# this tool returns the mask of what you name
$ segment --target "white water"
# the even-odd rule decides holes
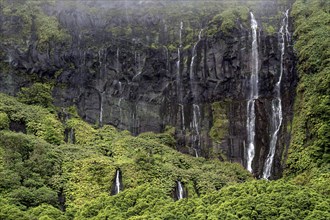
[[[118,81],[118,91],[120,95],[122,92],[122,82]]]
[[[185,124],[184,109],[184,105],[183,104],[179,104],[181,112],[181,118],[182,130],[185,130]]]
[[[180,49],[179,47],[177,51],[178,55],[178,59],[176,63],[177,69],[176,79],[177,89],[178,96],[179,100],[178,99],[179,103],[181,103],[183,102],[183,99],[180,86],[181,86],[181,82],[180,69],[180,58],[181,60],[180,53]]]
[[[177,181],[177,188],[178,186],[177,191],[177,196],[178,200],[183,199],[183,189],[182,185],[180,181]]]
[[[119,123],[122,123],[122,117],[123,119],[122,115],[122,111],[121,104],[123,98],[121,98],[123,97],[119,98],[118,104],[119,112],[119,121],[120,119]]]
[[[71,128],[69,134],[69,143],[74,144],[74,130],[75,129]]]
[[[195,153],[195,157],[198,158],[199,157],[198,152],[196,148],[194,148]]]
[[[255,108],[255,100],[258,99],[258,68],[259,64],[258,57],[258,44],[257,33],[258,25],[252,12],[250,12],[251,18],[252,39],[251,70],[251,75],[249,83],[249,99],[247,105],[247,140],[248,144],[247,155],[247,163],[246,167],[248,171],[253,172],[252,166],[252,162],[254,158],[255,154],[255,125],[256,121]]]
[[[193,148],[195,152],[195,156],[198,157],[198,153],[197,150],[200,146],[200,122],[201,114],[199,105],[195,104],[193,104],[193,115],[192,128],[193,132],[191,138],[192,136],[192,148]]]
[[[99,124],[102,125],[103,121],[103,104],[104,96],[105,92],[101,92],[100,99],[100,105],[99,120]]]
[[[166,57],[166,70],[170,69],[169,68],[169,54],[168,50],[166,46],[164,46],[165,53]]]
[[[120,172],[118,169],[116,172],[115,187],[115,194],[118,194],[120,191]]]
[[[136,66],[137,70],[137,74],[133,76],[132,81],[136,79],[134,78],[136,78],[142,74],[142,69],[141,60],[141,56],[139,52],[137,55],[137,60],[136,64],[137,62],[137,68]]]
[[[199,131],[199,122],[200,116],[201,112],[200,114],[200,109],[199,105],[195,104],[193,104],[193,128],[198,136],[200,134]]]
[[[194,61],[197,55],[197,53],[196,48],[201,39],[201,36],[203,29],[201,29],[198,36],[198,40],[194,46],[193,49],[192,54],[192,58],[190,66],[190,77],[192,80],[193,76],[194,72],[193,74]]]
[[[179,39],[180,47],[182,47],[182,33],[183,27],[183,23],[181,20],[180,25]]]
[[[272,131],[271,138],[268,155],[264,165],[263,178],[268,179],[271,175],[271,171],[274,159],[278,137],[278,135],[282,122],[283,118],[282,113],[281,94],[280,90],[281,84],[284,68],[283,63],[285,51],[285,37],[288,41],[290,34],[288,31],[288,17],[289,9],[285,13],[285,17],[283,18],[281,27],[279,31],[279,39],[281,51],[280,66],[280,73],[279,78],[275,85],[275,97],[272,101],[272,116],[271,127]]]
[[[118,74],[119,72],[120,67],[119,58],[119,48],[117,48],[116,57],[116,68]]]

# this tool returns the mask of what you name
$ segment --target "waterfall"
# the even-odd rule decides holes
[[[184,109],[184,105],[183,104],[179,104],[181,111],[181,118],[182,130],[185,130],[185,124]]]
[[[198,136],[199,134],[199,123],[200,113],[200,109],[199,105],[195,104],[193,104],[193,122],[192,124],[195,131]]]
[[[119,168],[116,172],[115,187],[115,195],[119,193],[120,191],[120,173]]]
[[[136,61],[137,67],[136,66],[137,70],[137,74],[136,74],[133,76],[132,81],[136,80],[134,79],[136,78],[142,74],[142,70],[143,66],[141,64],[141,56],[139,52],[137,55],[137,63]]]
[[[184,198],[183,192],[184,194],[182,183],[179,181],[177,181],[177,199],[179,200]]]
[[[258,46],[257,31],[258,25],[252,12],[250,12],[251,18],[252,39],[251,74],[249,84],[249,99],[247,105],[247,140],[248,144],[247,155],[247,163],[246,167],[248,171],[253,172],[252,166],[252,162],[255,155],[255,130],[256,124],[255,126],[256,121],[255,108],[255,100],[258,99]]]
[[[75,144],[75,135],[74,137],[75,133],[74,135],[74,129],[72,128],[71,127],[68,138],[69,141],[68,142],[72,144]]]
[[[203,29],[201,29],[198,36],[198,40],[194,46],[192,52],[192,59],[190,65],[190,79],[193,79],[194,77],[193,66],[194,68],[194,61],[197,55],[197,51],[196,50],[197,46],[201,39],[201,36]]]
[[[271,138],[268,155],[264,165],[263,178],[268,179],[271,175],[271,171],[274,159],[278,137],[278,135],[283,119],[282,114],[281,91],[281,82],[284,69],[283,63],[285,51],[285,38],[289,40],[288,36],[290,36],[288,29],[288,17],[289,9],[285,13],[285,17],[283,18],[281,27],[279,31],[279,39],[281,51],[280,64],[280,71],[278,80],[275,85],[275,97],[272,101],[272,107],[271,130],[272,128]]]
[[[177,51],[178,59],[176,63],[177,67],[177,80],[178,88],[179,90],[180,78],[180,58],[181,60],[180,53],[180,49],[179,47]]]
[[[166,62],[166,70],[169,70],[169,55],[168,48],[165,46],[163,46],[164,50],[165,50]]]
[[[122,122],[122,117],[123,119],[122,115],[122,111],[121,104],[123,98],[121,97],[120,97],[118,102],[119,114],[119,124],[123,123]]]
[[[199,157],[198,152],[196,148],[194,148],[195,153],[195,157],[198,158]]]
[[[118,91],[120,95],[122,92],[122,82],[118,81]]]
[[[181,48],[182,46],[182,33],[183,27],[183,23],[181,20],[180,25],[179,38],[179,42]]]
[[[181,103],[183,102],[183,99],[181,91],[181,84],[180,67],[180,58],[181,60],[180,53],[180,49],[179,47],[177,51],[178,57],[178,59],[176,63],[177,67],[176,81],[177,91],[177,95],[179,100],[179,109],[181,109],[181,118],[182,130],[185,130],[184,119],[184,108],[183,104],[180,104]]]
[[[116,57],[116,66],[117,64],[116,68],[118,74],[119,72],[120,67],[119,58],[119,48],[117,48]]]
[[[195,104],[193,104],[193,115],[192,128],[193,132],[191,138],[192,136],[192,148],[193,148],[195,152],[195,156],[198,157],[198,154],[197,149],[199,148],[200,142],[200,120],[201,114],[199,105]]]
[[[104,96],[105,92],[103,92],[105,91],[101,92],[100,99],[100,105],[99,120],[99,124],[102,125],[103,121],[103,104]]]

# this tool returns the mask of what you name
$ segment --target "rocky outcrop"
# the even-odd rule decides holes
[[[61,25],[68,31],[72,39],[70,44],[58,44],[50,42],[46,51],[41,52],[37,47],[37,41],[32,40],[25,51],[4,44],[7,60],[15,70],[29,74],[36,74],[41,78],[53,79],[56,83],[53,92],[56,105],[63,107],[76,106],[81,117],[88,122],[101,125],[110,123],[120,129],[127,129],[135,135],[147,131],[162,132],[168,124],[176,128],[177,147],[179,151],[197,156],[226,158],[231,161],[246,165],[246,140],[247,100],[249,77],[251,73],[251,32],[248,22],[236,20],[236,24],[229,33],[218,30],[213,36],[207,32],[208,24],[201,17],[199,25],[204,29],[199,40],[198,35],[200,29],[186,30],[185,26],[189,22],[183,22],[182,37],[183,44],[180,48],[179,42],[180,20],[175,24],[166,24],[166,15],[156,14],[138,14],[134,17],[125,13],[107,20],[104,14],[91,14],[74,9],[64,9],[59,6],[45,10],[50,14],[56,16]],[[256,102],[256,154],[252,164],[255,177],[261,177],[263,166],[269,150],[271,110],[271,101],[274,96],[274,87],[279,71],[280,56],[278,36],[276,32],[268,35],[261,25],[258,35],[260,65],[259,70],[259,98]],[[288,46],[285,55],[285,67],[282,82],[283,123],[278,141],[272,178],[281,176],[282,156],[288,147],[290,135],[287,128],[291,121],[294,89],[296,80],[292,47]],[[212,103],[220,101],[224,117],[228,121],[227,130],[219,140],[211,140],[209,133],[214,123]],[[280,13],[276,3],[271,3],[255,13],[258,22],[272,24],[278,31],[280,19],[269,21],[264,19],[265,13],[270,17]],[[23,83],[13,84],[11,91],[16,91]],[[177,31],[167,31],[169,25],[177,26]],[[6,73],[2,72],[0,78],[6,77]],[[115,31],[116,26],[125,28]],[[26,79],[16,75],[12,78]],[[142,26],[147,28],[142,31],[138,28]],[[33,37],[34,30],[32,26],[31,32]],[[186,40],[190,36],[190,41]]]

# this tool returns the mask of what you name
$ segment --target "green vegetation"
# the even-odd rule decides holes
[[[213,126],[210,131],[210,137],[215,141],[218,143],[222,143],[221,142],[225,136],[228,131],[228,124],[229,122],[227,118],[225,109],[226,105],[226,102],[221,102],[223,103],[217,102],[216,102],[212,104],[213,116]]]
[[[18,100],[23,103],[29,104],[38,105],[42,106],[46,108],[51,108],[53,107],[52,102],[53,102],[52,93],[52,86],[48,84],[36,83],[29,87],[25,87],[21,88],[21,90],[18,94]]]
[[[173,128],[168,128],[165,134],[143,133],[136,137],[131,136],[127,131],[118,131],[111,126],[107,125],[97,129],[78,118],[73,108],[67,110],[73,115],[64,125],[48,110],[39,106],[27,105],[19,102],[12,97],[1,94],[0,104],[1,120],[7,129],[9,120],[18,119],[37,123],[37,118],[52,118],[58,125],[63,133],[63,127],[74,129],[76,144],[66,144],[61,141],[56,145],[46,136],[35,133],[26,134],[9,131],[0,131],[0,193],[1,219],[131,219],[280,219],[328,219],[330,214],[327,208],[330,203],[329,195],[330,189],[328,182],[329,174],[319,170],[287,180],[269,181],[256,181],[238,164],[188,156],[174,150]],[[117,168],[121,170],[124,190],[115,196],[110,196]],[[175,202],[174,192],[177,179],[181,181],[189,197]],[[220,115],[222,125],[226,118],[222,115],[224,103],[214,103],[214,115]],[[44,133],[54,133],[53,126],[45,126]],[[63,196],[67,197],[65,204],[58,199]],[[21,110],[26,108],[29,115]],[[65,207],[66,211],[60,211]]]
[[[328,1],[304,1],[298,0],[294,5],[292,11],[292,15],[294,19],[295,31],[294,36],[296,40],[295,48],[299,59],[298,66],[298,72],[300,80],[297,89],[297,97],[295,103],[295,114],[292,127],[293,133],[287,164],[288,165],[287,174],[296,174],[309,171],[313,168],[318,167],[327,167],[329,170],[330,154],[329,147],[330,143],[330,76],[329,74],[330,70],[329,66],[330,62],[330,41],[329,37],[330,29],[330,5]]]
[[[8,43],[12,43],[14,42],[22,47],[22,48],[26,49],[26,41],[30,40],[32,34],[37,37],[38,45],[39,50],[45,50],[48,48],[48,44],[52,41],[57,43],[61,43],[70,41],[70,38],[68,34],[64,29],[60,27],[59,23],[56,17],[47,15],[42,9],[43,6],[48,5],[54,5],[55,1],[54,0],[36,1],[31,0],[17,1],[10,1],[4,0],[0,2],[2,13],[6,16],[10,17],[11,19],[3,24],[7,30],[13,30],[10,34],[10,36],[5,38],[0,38],[4,41]],[[21,22],[18,24],[17,22]]]
[[[240,164],[224,162],[214,159],[197,158],[179,153],[175,149],[174,128],[167,128],[166,132],[159,134],[148,132],[134,137],[127,131],[120,131],[109,125],[98,128],[83,121],[78,115],[75,107],[65,108],[68,118],[60,119],[53,104],[51,83],[35,83],[19,92],[16,98],[0,93],[0,219],[16,220],[127,219],[305,219],[330,219],[329,150],[330,136],[330,89],[329,62],[330,2],[322,0],[297,0],[292,9],[295,28],[295,48],[299,59],[298,72],[300,79],[297,91],[294,120],[292,124],[292,137],[284,178],[276,181],[255,180]],[[221,1],[213,1],[208,6],[201,4],[197,11],[195,1],[190,2],[185,12],[178,10],[178,4],[172,4],[161,13],[167,14],[168,36],[166,47],[173,52],[178,46],[178,33],[181,20],[184,16],[183,48],[187,49],[196,42],[201,23],[208,25],[207,35],[212,36],[221,33],[228,34],[236,28],[239,21],[242,25],[247,24],[250,9],[255,7],[256,1],[244,1],[247,6],[241,6],[236,1],[234,9],[227,9]],[[2,14],[10,18],[3,23],[3,28],[17,30],[5,39],[0,36],[4,43],[17,43],[22,50],[31,36],[32,23],[35,22],[39,50],[47,50],[50,42],[65,43],[69,38],[67,33],[59,24],[55,17],[47,15],[42,9],[43,4],[53,5],[53,1],[18,1],[0,0]],[[122,19],[122,25],[117,27],[111,26],[104,29],[116,39],[130,38],[133,33],[139,37],[155,50],[161,49],[159,42],[160,34],[156,31],[147,36],[146,28],[138,25],[131,26]],[[225,109],[228,105],[227,101],[212,103],[213,125],[210,134],[214,142],[221,143],[228,128],[228,121]],[[115,174],[119,168],[121,172],[123,189],[118,195],[111,195],[115,179]],[[182,182],[187,193],[187,197],[176,202],[175,189],[177,180]],[[95,7],[90,7],[82,2],[77,8],[86,10],[96,16],[101,12]],[[117,17],[119,12],[114,9],[110,9],[101,16]],[[65,131],[70,131],[75,140],[65,144]],[[265,23],[263,27],[268,34],[272,34],[275,30],[271,24]],[[159,9],[145,8],[151,15],[160,13]],[[22,21],[22,27],[16,27],[10,19]],[[161,31],[162,22],[153,24]],[[76,2],[70,0],[67,4],[77,7]],[[88,44],[94,44],[96,40],[91,38]],[[132,15],[132,10],[127,10],[127,16]],[[1,69],[8,71],[2,63]],[[65,70],[59,69],[56,75]],[[35,12],[33,17],[31,11]]]

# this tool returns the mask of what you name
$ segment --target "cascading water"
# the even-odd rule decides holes
[[[192,127],[193,133],[191,137],[192,137],[192,148],[193,148],[195,152],[195,156],[198,157],[198,150],[200,143],[200,122],[199,122],[201,114],[199,105],[195,104],[193,104],[193,116]]]
[[[177,50],[177,56],[178,58],[176,63],[177,69],[176,79],[177,93],[179,105],[179,107],[181,115],[181,121],[182,129],[184,132],[185,128],[184,110],[183,99],[181,89],[181,82],[180,65],[181,57],[180,53],[180,49],[182,46],[182,35],[183,23],[182,20],[180,24],[179,37],[179,46]]]
[[[184,109],[184,105],[183,104],[179,104],[181,112],[181,117],[182,123],[181,121],[182,127],[183,132],[185,129],[185,124]]]
[[[282,116],[281,89],[280,91],[282,76],[284,71],[284,67],[283,63],[285,51],[285,39],[289,40],[290,33],[288,31],[288,19],[289,9],[285,13],[285,17],[283,18],[281,27],[279,31],[279,39],[281,51],[280,64],[280,72],[278,80],[275,85],[275,97],[272,101],[272,109],[271,128],[272,130],[269,151],[267,158],[264,165],[263,174],[263,178],[268,179],[271,175],[271,171],[274,159],[278,137],[279,130],[282,124],[283,117]]]
[[[200,123],[199,123],[201,115],[200,108],[198,104],[193,104],[193,118],[191,126],[192,131],[191,139],[192,143],[192,147],[195,152],[195,156],[198,157],[198,149],[200,146]],[[193,98],[194,102],[197,97],[197,93],[196,95],[197,90],[196,86],[194,86],[196,82],[195,80],[194,73],[194,63],[195,59],[197,56],[197,46],[200,42],[203,29],[201,29],[198,36],[198,40],[194,46],[192,52],[192,57],[190,65],[190,85]]]
[[[121,188],[120,183],[120,172],[118,169],[116,172],[115,187],[115,195],[119,193],[120,191],[120,186]]]
[[[137,72],[137,74],[133,76],[132,80],[133,80],[138,77],[138,76],[142,74],[142,68],[141,61],[141,57],[140,53],[138,53],[136,59],[137,68],[136,66]]]
[[[184,194],[182,183],[179,181],[177,181],[177,199],[179,200],[184,198],[183,192]]]
[[[119,48],[117,48],[116,57],[116,70],[118,74],[120,69],[119,56]]]
[[[74,130],[75,129],[71,128],[69,134],[69,138],[68,136],[69,143],[74,144],[75,144],[75,140],[73,139],[75,139],[74,134],[75,136],[74,131]]]
[[[246,161],[247,161],[246,167],[248,171],[253,172],[252,166],[252,162],[255,155],[255,129],[256,125],[255,104],[255,100],[258,99],[258,68],[259,64],[258,57],[258,46],[257,31],[258,25],[253,13],[250,12],[251,19],[252,39],[252,45],[251,68],[251,74],[249,82],[249,99],[247,103],[247,140],[248,146],[247,153],[247,157]]]
[[[181,48],[182,46],[182,33],[183,27],[183,23],[181,20],[180,24],[180,28],[179,37],[179,42]]]
[[[121,103],[123,98],[121,96],[118,101],[119,115],[119,121],[120,119],[119,124],[121,124],[123,119],[122,114],[122,110]]]
[[[192,54],[192,58],[190,66],[190,78],[193,78],[193,75],[191,74],[194,74],[193,69],[194,65],[194,61],[197,55],[197,53],[196,48],[201,39],[201,36],[203,29],[201,29],[198,36],[198,40],[194,46],[193,49]]]
[[[103,106],[104,96],[105,92],[104,91],[100,93],[100,105],[99,120],[99,124],[102,125],[103,121]]]

